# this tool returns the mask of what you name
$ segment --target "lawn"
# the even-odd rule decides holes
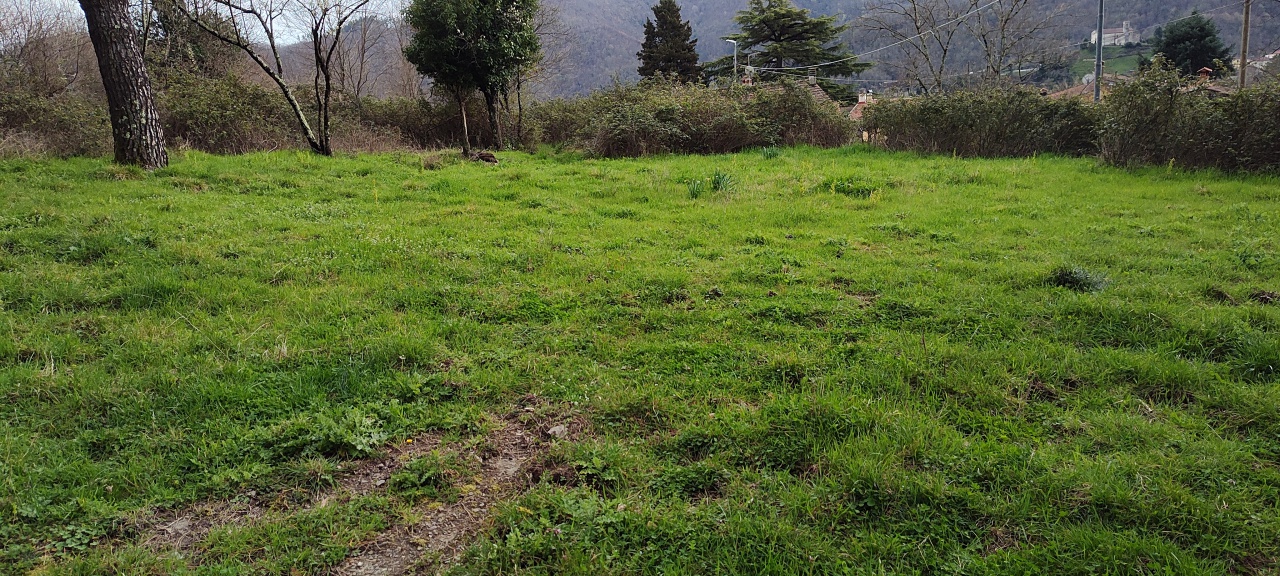
[[[1145,56],[1149,59],[1155,55],[1150,48],[1143,46],[1128,47],[1108,46],[1104,48],[1104,57],[1105,73],[1110,74],[1133,74],[1138,68],[1141,57]],[[1085,49],[1078,54],[1078,59],[1071,66],[1073,78],[1077,81],[1085,76],[1093,73],[1095,68],[1095,52],[1091,49]]]
[[[965,160],[850,149],[753,151],[731,156],[606,160],[508,153],[497,166],[410,154],[325,158],[294,151],[231,157],[180,154],[172,166],[149,175],[93,159],[0,163],[0,573],[324,573],[371,540],[475,489],[468,450],[484,444],[515,412],[532,411],[575,432],[547,434],[530,469],[545,470],[494,505],[452,571],[459,574],[1276,574],[1280,554],[1280,305],[1280,180],[1161,169],[1127,172],[1080,159]],[[177,554],[147,543],[150,519],[209,502],[258,503],[261,512],[216,528]],[[426,434],[443,438],[442,451],[404,468],[385,489],[314,503],[364,460]]]

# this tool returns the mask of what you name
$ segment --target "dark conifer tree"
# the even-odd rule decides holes
[[[1233,49],[1224,45],[1217,26],[1213,21],[1193,11],[1192,16],[1169,25],[1163,29],[1162,34],[1155,43],[1155,50],[1169,59],[1182,74],[1190,76],[1196,74],[1203,67],[1215,69],[1215,77],[1233,70],[1231,63]]]
[[[661,75],[675,77],[688,83],[699,80],[702,73],[696,48],[697,40],[692,37],[692,28],[689,22],[682,20],[680,8],[674,0],[660,0],[653,8],[654,18],[646,21],[645,28],[645,38],[641,50],[637,55],[641,62],[638,72],[642,77],[649,78]]]

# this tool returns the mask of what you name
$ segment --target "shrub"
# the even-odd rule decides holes
[[[81,95],[69,93],[48,97],[25,90],[0,90],[0,156],[51,156],[60,157],[104,155],[111,150],[111,129],[105,105]]]
[[[880,102],[867,108],[863,128],[871,133],[873,141],[891,149],[975,157],[1021,157],[1044,153],[1084,155],[1095,152],[1098,117],[1095,107],[1076,99],[1052,100],[1025,89],[986,89]]]
[[[751,112],[768,125],[771,133],[770,143],[790,146],[799,145],[810,145],[824,147],[836,147],[849,144],[856,136],[856,124],[840,112],[839,107],[817,101],[809,90],[794,82],[782,82],[775,85],[777,89],[761,89],[751,104]]]
[[[278,93],[231,76],[212,78],[183,73],[166,74],[159,92],[158,105],[166,137],[172,145],[221,154],[239,154],[253,151],[297,147],[301,142],[296,120]]]
[[[1198,84],[1191,84],[1161,58],[1157,58],[1151,67],[1133,82],[1117,86],[1103,105],[1104,119],[1100,140],[1101,155],[1104,161],[1121,166],[1158,165],[1173,164],[1190,168],[1217,168],[1230,171],[1277,171],[1280,167],[1280,97],[1280,82],[1256,85],[1232,94],[1222,95]]]
[[[341,116],[358,119],[360,123],[368,127],[397,133],[404,140],[419,148],[438,148],[458,145],[462,139],[461,117],[454,102],[436,102],[423,98],[393,98],[382,100],[366,98],[356,103],[343,106]],[[489,134],[483,102],[473,99],[467,102],[472,137],[480,142],[489,141]]]
[[[637,85],[617,85],[577,100],[559,100],[539,104],[529,113],[532,130],[541,135],[546,143],[579,147],[599,156],[621,157],[668,153],[728,153],[754,147],[765,147],[781,144],[806,144],[822,146],[840,146],[852,140],[854,124],[841,116],[837,107],[819,104],[808,91],[790,84],[783,84],[755,89],[740,87],[718,88],[664,81],[647,81]]]

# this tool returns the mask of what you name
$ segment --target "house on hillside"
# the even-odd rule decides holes
[[[1203,67],[1198,72],[1198,81],[1183,88],[1182,92],[1188,94],[1198,94],[1208,98],[1213,99],[1229,96],[1235,93],[1236,87],[1233,81],[1229,79],[1223,82],[1215,82],[1213,78],[1214,70],[1208,67]]]
[[[1131,21],[1124,21],[1121,28],[1107,28],[1103,30],[1102,46],[1123,46],[1127,44],[1139,44],[1142,40],[1141,32],[1131,26]],[[1091,34],[1090,44],[1097,44],[1098,40],[1098,35],[1095,29]]]

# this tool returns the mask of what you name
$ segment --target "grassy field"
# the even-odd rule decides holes
[[[1110,74],[1132,74],[1137,71],[1141,57],[1145,55],[1149,60],[1154,54],[1153,50],[1144,46],[1137,46],[1129,48],[1117,46],[1106,46],[1103,50],[1105,73]],[[1086,49],[1078,53],[1078,59],[1071,66],[1073,78],[1077,81],[1085,76],[1094,72],[1095,62],[1095,52],[1091,49]]]
[[[1266,302],[1280,287],[1280,180],[1162,170],[1124,172],[1084,159],[969,160],[889,154],[856,148],[608,161],[511,153],[496,167],[407,154],[328,159],[291,152],[224,158],[190,153],[152,175],[94,160],[0,163],[0,573],[322,573],[390,526],[413,520],[413,498],[390,490],[305,508],[292,505],[340,481],[351,462],[430,431],[460,443],[480,442],[522,401],[537,394],[546,409],[586,427],[576,439],[552,441],[538,465],[553,470],[499,505],[453,571],[459,574],[1277,574],[1280,547],[1280,307]],[[214,530],[180,557],[143,544],[146,519],[191,505],[249,497],[272,503],[260,517]],[[420,466],[419,498],[448,498],[460,459],[442,453]]]

